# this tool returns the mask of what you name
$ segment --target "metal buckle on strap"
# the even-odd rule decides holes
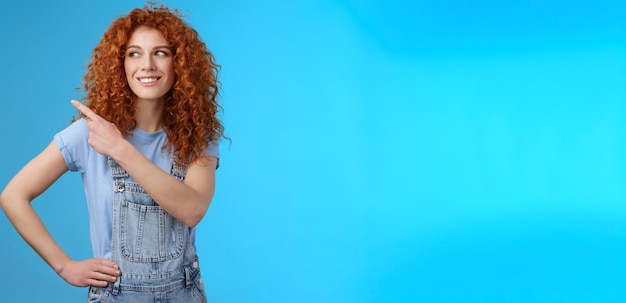
[[[189,266],[184,266],[185,280],[185,287],[188,288],[192,286],[193,285],[193,281],[191,279],[191,272]]]
[[[120,288],[120,281],[122,277],[120,275],[113,284],[113,286],[109,286],[108,289],[114,295],[118,295]]]
[[[123,180],[116,180],[115,183],[115,187],[118,192],[124,192],[125,188],[125,184]]]

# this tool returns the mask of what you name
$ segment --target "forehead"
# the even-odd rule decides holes
[[[129,39],[127,45],[130,46],[144,47],[161,46],[165,46],[169,45],[168,41],[164,38],[161,32],[157,29],[144,26],[141,26],[134,30]]]

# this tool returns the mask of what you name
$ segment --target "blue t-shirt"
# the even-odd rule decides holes
[[[113,184],[110,169],[107,163],[107,157],[97,152],[88,144],[89,130],[84,119],[80,119],[69,126],[54,136],[54,141],[61,152],[70,171],[81,172],[88,208],[90,227],[90,236],[93,252],[95,258],[111,258],[112,226]],[[162,149],[167,140],[164,130],[151,133],[138,129],[134,129],[129,140],[143,155],[164,171],[170,173],[172,165],[172,149]],[[217,144],[210,142],[205,155],[219,158],[219,152]],[[195,228],[190,230],[192,244],[195,242]]]

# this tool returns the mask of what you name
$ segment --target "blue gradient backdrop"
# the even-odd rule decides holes
[[[168,1],[164,3],[189,12],[188,22],[196,27],[220,63],[225,126],[233,145],[223,144],[215,200],[199,229],[198,244],[210,302],[624,302],[626,295],[626,119],[626,7],[623,1],[447,0],[439,1],[271,0],[267,1]],[[76,97],[90,52],[112,20],[137,6],[144,6],[142,1],[11,1],[3,5],[0,21],[2,68],[0,126],[3,138],[0,183],[4,186],[15,172],[49,143],[53,135],[68,124],[74,112],[68,101]],[[87,290],[68,286],[30,249],[2,215],[0,219],[0,302],[82,302]],[[33,203],[54,236],[74,259],[91,256],[85,203],[79,175],[69,173]]]

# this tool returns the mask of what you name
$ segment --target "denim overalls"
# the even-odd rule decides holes
[[[207,302],[202,280],[200,276],[199,264],[193,244],[190,240],[189,227],[171,216],[152,199],[139,184],[128,181],[129,174],[116,162],[109,157],[108,164],[111,170],[114,185],[112,243],[111,259],[119,265],[121,275],[116,282],[110,282],[106,288],[90,287],[87,302],[131,302],[135,303],[152,302]],[[174,163],[170,174],[183,183],[186,173],[186,166],[179,166]]]

